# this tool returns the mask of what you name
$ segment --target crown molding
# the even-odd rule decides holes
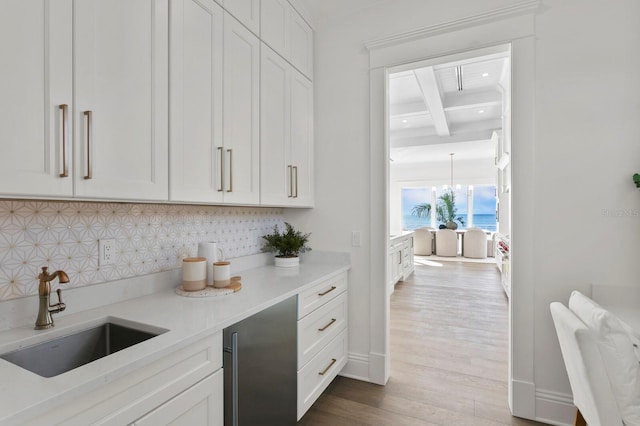
[[[458,30],[515,16],[534,13],[539,7],[542,1],[538,0],[524,0],[517,3],[504,7],[494,9],[490,11],[468,16],[443,23],[382,38],[369,41],[365,43],[365,47],[369,50],[373,50],[428,37],[439,34]]]

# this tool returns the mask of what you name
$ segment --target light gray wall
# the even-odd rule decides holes
[[[534,192],[519,199],[535,219],[531,225],[536,237],[532,240],[535,299],[523,301],[534,308],[535,389],[565,394],[570,392],[548,308],[550,301],[566,301],[573,287],[589,291],[589,284],[640,286],[640,263],[636,261],[640,246],[640,195],[631,181],[632,174],[640,169],[640,87],[638,80],[640,65],[640,3],[635,0],[544,0],[536,20],[534,174],[523,177],[513,170],[514,179],[533,182]],[[375,285],[383,285],[385,277],[371,277],[369,255],[370,196],[369,97],[369,61],[363,42],[461,18],[515,2],[502,0],[473,1],[396,0],[378,4],[358,14],[320,23],[316,26],[315,111],[316,206],[315,210],[285,211],[285,218],[312,232],[313,248],[351,252],[353,265],[350,287],[350,352],[367,356],[370,342],[370,288]],[[362,247],[350,247],[351,230],[362,230]]]

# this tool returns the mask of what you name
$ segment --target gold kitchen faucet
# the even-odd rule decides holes
[[[50,300],[51,286],[50,282],[57,277],[61,284],[70,282],[68,275],[63,270],[58,270],[50,274],[47,271],[48,267],[42,267],[42,271],[38,276],[39,282],[39,286],[38,290],[39,294],[39,310],[35,326],[35,330],[52,328],[54,325],[52,314],[61,312],[65,310],[66,306],[61,299],[61,289],[57,289],[58,299],[58,303],[54,305],[50,305]]]

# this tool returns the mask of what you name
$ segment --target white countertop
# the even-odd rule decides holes
[[[190,298],[178,296],[173,289],[164,290],[157,293],[55,318],[55,327],[49,330],[35,331],[31,324],[0,332],[0,354],[89,328],[109,317],[119,318],[170,330],[165,333],[141,343],[55,377],[44,378],[8,362],[0,358],[0,424],[14,424],[36,415],[44,413],[53,406],[59,406],[79,395],[95,389],[155,360],[167,355],[292,296],[332,276],[338,275],[350,268],[349,254],[319,252],[317,256],[307,256],[297,270],[270,265],[242,271],[242,290],[231,295],[203,298]]]

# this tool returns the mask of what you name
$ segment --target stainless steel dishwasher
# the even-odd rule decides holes
[[[224,410],[225,426],[271,425],[295,425],[297,416],[297,296],[288,299],[262,311],[225,329],[223,334],[224,352]]]

